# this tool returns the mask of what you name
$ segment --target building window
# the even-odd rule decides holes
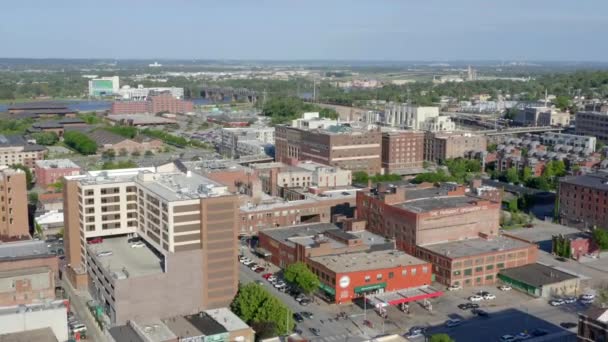
[[[481,283],[482,279],[481,277],[477,277],[476,279],[476,283]]]
[[[496,265],[498,269],[503,269],[505,267],[504,264],[505,263],[499,263]]]
[[[371,279],[372,278],[368,275],[366,275],[365,278],[365,282],[368,283]]]
[[[388,278],[391,279],[395,278],[394,277],[394,273],[393,272],[389,272],[388,274]]]
[[[402,275],[403,277],[407,276],[407,269],[403,269],[402,271]]]
[[[377,274],[376,278],[377,280],[381,280],[383,276],[381,275],[383,274]]]
[[[472,274],[472,269],[468,268],[470,269],[465,269],[464,271],[464,275],[467,276],[473,275]]]
[[[475,272],[482,272],[483,271],[483,267],[476,267],[475,270]]]
[[[417,271],[417,269],[416,268],[412,268],[411,271],[411,273],[414,277],[416,275]]]
[[[457,276],[461,274],[461,271],[459,270],[455,270],[457,271],[453,271],[453,275]]]
[[[422,272],[426,274],[427,272],[428,274],[428,267],[427,266],[423,266],[422,268]]]
[[[487,265],[486,268],[486,270],[493,270],[494,266],[495,265]]]
[[[488,275],[484,278],[487,280],[493,280],[493,275]]]

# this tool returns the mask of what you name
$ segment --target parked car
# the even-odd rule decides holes
[[[303,299],[305,300],[301,300],[299,303],[300,305],[305,306],[307,306],[312,302],[308,299]]]
[[[478,301],[482,301],[483,299],[483,297],[479,295],[473,295],[468,298],[468,300],[474,302]]]
[[[507,285],[502,285],[498,287],[499,290],[504,291],[509,291],[513,288],[511,286]]]
[[[559,324],[561,325],[560,326],[566,329],[570,329],[576,327],[577,327],[577,323],[571,322],[563,322]]]
[[[462,321],[461,319],[454,318],[456,319],[450,319],[445,322],[445,325],[448,327],[454,327],[459,325],[463,322]]]
[[[549,302],[549,304],[552,306],[560,306],[564,304],[565,304],[564,300],[560,299],[554,299]]]
[[[475,309],[479,308],[479,304],[473,303],[462,303],[464,304],[459,304],[458,307],[459,309],[464,310]]]
[[[297,313],[293,313],[293,319],[298,323],[300,323],[304,321],[304,317],[299,313],[295,312]]]
[[[145,243],[141,242],[136,242],[130,245],[131,248],[141,248],[145,247]]]
[[[595,295],[593,294],[582,294],[580,297],[581,300],[593,300],[595,299]]]
[[[534,329],[531,333],[532,336],[537,337],[548,335],[550,333],[547,330],[543,329]]]
[[[272,282],[277,280],[276,276],[272,275],[271,275],[267,278],[266,279],[270,282]]]
[[[255,283],[261,286],[265,285],[263,284],[265,283],[260,280],[256,280]]]
[[[311,333],[315,336],[320,336],[320,330],[316,328],[313,327],[309,329]]]
[[[101,237],[96,237],[87,241],[88,244],[99,244],[103,242],[103,238]]]
[[[306,311],[302,311],[300,314],[304,317],[308,319],[313,319],[314,317],[314,315],[310,312]]]
[[[522,340],[526,340],[531,338],[533,337],[529,334],[524,332],[521,332],[516,335],[517,340],[522,341]]]
[[[266,273],[262,275],[262,279],[263,278],[267,280],[272,276],[274,275],[271,273]]]
[[[254,263],[253,261],[247,258],[241,262],[246,266],[248,266]]]
[[[577,299],[578,298],[574,297],[570,296],[571,297],[567,297],[563,298],[564,302],[567,304],[571,304],[576,303]]]
[[[420,335],[424,333],[426,329],[423,327],[418,326],[414,326],[409,329],[409,334],[411,334]]]
[[[472,309],[472,311],[471,312],[476,315],[482,317],[488,317],[489,315],[490,314],[486,311],[481,309]]]
[[[131,237],[133,238],[130,238],[126,241],[129,243],[133,243],[142,241],[141,240],[141,238],[139,237]]]
[[[555,259],[561,262],[566,262],[567,260],[566,258],[562,257],[556,257]]]
[[[501,342],[513,342],[517,341],[517,339],[516,337],[512,335],[507,334],[502,336],[501,336],[499,340]]]
[[[449,291],[453,291],[460,290],[463,288],[459,285],[457,284],[455,285],[451,285],[447,288],[448,290]]]
[[[483,299],[486,300],[491,300],[496,299],[496,296],[494,294],[488,293],[484,295],[483,294]]]
[[[100,257],[104,257],[113,255],[113,252],[111,251],[104,251],[97,253],[97,256]]]
[[[266,269],[263,267],[259,266],[253,270],[255,271],[253,272],[260,273],[261,273],[265,271]]]

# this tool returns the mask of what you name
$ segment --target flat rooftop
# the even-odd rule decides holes
[[[144,335],[150,341],[165,341],[176,340],[177,336],[160,320],[152,320],[148,321],[132,321],[128,324],[132,325],[131,330],[138,330],[139,333]]]
[[[111,251],[113,255],[100,257],[96,257],[100,264],[111,274],[117,279],[121,279],[126,276],[123,270],[126,270],[129,277],[137,277],[155,274],[162,273],[161,261],[147,246],[142,248],[131,248],[131,243],[127,243],[128,237],[114,237],[110,238],[104,238],[102,243],[96,244],[91,244],[87,245],[88,250],[92,253],[96,254],[105,251]]]
[[[501,270],[499,273],[510,278],[536,287],[540,287],[546,285],[553,284],[569,280],[579,278],[576,276],[539,263],[536,263],[523,266]]]
[[[438,254],[448,256],[451,258],[459,258],[495,252],[512,250],[526,248],[530,246],[530,244],[517,240],[503,236],[496,236],[491,239],[478,238],[455,241],[419,246],[422,248],[429,250]]]
[[[450,209],[476,206],[476,202],[480,200],[469,196],[446,196],[444,197],[437,197],[417,199],[408,201],[397,205],[397,206],[412,212],[420,213],[425,212],[443,209]]]
[[[249,328],[249,326],[244,322],[235,314],[227,308],[223,307],[224,308],[212,309],[204,311],[208,315],[223,326],[227,330],[230,332]]]
[[[534,221],[534,225],[533,228],[525,228],[509,229],[508,231],[504,231],[505,234],[532,242],[539,242],[551,240],[554,235],[559,235],[570,236],[574,234],[584,234],[578,229],[549,222],[539,221]]]
[[[116,114],[108,115],[107,118],[108,120],[113,121],[132,120],[134,125],[159,124],[173,124],[177,121],[170,119],[153,115],[145,114],[141,113],[139,114]]]
[[[50,256],[52,255],[45,241],[31,240],[24,241],[20,241],[12,242],[0,243],[0,260],[4,260],[11,259],[15,260],[29,258],[33,258]]]
[[[138,177],[137,182],[143,185],[150,191],[154,193],[168,201],[175,201],[193,199],[197,199],[203,197],[207,197],[218,196],[228,194],[227,187],[201,175],[196,173],[190,172],[186,174],[179,172],[173,173],[159,173],[153,174],[149,180],[145,177]]]
[[[336,255],[331,255],[312,257],[310,259],[325,266],[329,269],[337,273],[344,272],[368,271],[372,270],[414,265],[427,264],[427,262],[405,253],[401,251],[391,250],[364,252],[351,253],[347,253]]]
[[[595,189],[604,191],[608,191],[608,173],[598,172],[599,173],[587,174],[579,176],[568,176],[561,179],[561,182]]]
[[[69,159],[56,159],[52,160],[37,160],[36,162],[36,166],[42,168],[48,169],[65,168],[80,168],[80,167]]]
[[[336,248],[344,247],[344,244],[331,238],[331,234],[345,238],[358,238],[362,240],[364,245],[370,246],[387,244],[385,238],[365,230],[353,232],[349,231],[343,231],[331,223],[315,223],[311,224],[303,224],[280,228],[271,228],[262,230],[263,233],[278,241],[281,241],[287,245],[293,247],[296,243],[309,246],[316,242],[312,238],[316,235],[323,234],[326,239],[332,240],[332,245]]]
[[[30,275],[37,275],[42,274],[47,275],[51,270],[48,266],[43,266],[41,267],[28,268],[15,270],[0,271],[0,279],[5,278],[21,276]]]
[[[203,336],[210,336],[228,332],[225,328],[206,313],[203,312],[198,314],[185,316],[178,316],[163,320],[166,326],[175,334],[181,338]]]
[[[0,335],[0,342],[29,342],[33,341],[40,342],[57,342],[58,340],[50,327],[43,328],[18,332],[3,334]]]

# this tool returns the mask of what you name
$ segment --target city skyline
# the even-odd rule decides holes
[[[7,5],[0,15],[0,40],[7,49],[0,57],[13,58],[190,59],[265,60],[338,60],[369,61],[460,60],[581,61],[606,61],[606,48],[597,43],[608,33],[603,16],[608,4],[597,1],[578,3],[562,1],[545,1],[490,4],[477,0],[457,2],[435,1],[422,3],[385,1],[379,2],[362,1],[355,3],[335,1],[328,4],[314,0],[301,3],[270,1],[257,2],[233,1],[225,3],[182,1],[168,3],[153,1],[142,5],[111,0],[102,3],[84,4],[69,0],[53,2],[53,7],[44,1],[28,0]],[[573,45],[594,47],[589,49],[567,48]]]

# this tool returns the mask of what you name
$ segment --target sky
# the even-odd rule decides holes
[[[15,0],[4,0],[0,6],[0,57],[22,58],[208,59],[251,60],[300,60],[447,61],[451,60],[562,61],[608,61],[608,0],[598,0],[291,0]]]

